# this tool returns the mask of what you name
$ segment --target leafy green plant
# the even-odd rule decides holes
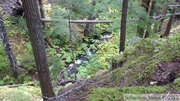
[[[15,83],[15,79],[12,77],[10,73],[6,74],[3,78],[2,81],[4,84],[2,85],[9,84],[14,84]]]
[[[49,58],[49,62],[48,60],[50,66],[49,67],[49,68],[51,72],[52,78],[56,80],[59,78],[59,74],[64,68],[64,62],[61,60],[62,59],[56,56],[53,56]]]
[[[12,35],[18,36],[16,35],[21,36],[22,36],[26,38],[29,38],[28,31],[25,19],[23,18],[19,18],[13,17],[9,18],[9,17],[4,15],[3,17],[5,22],[5,24],[7,31],[9,34],[9,36],[14,36]]]
[[[89,76],[90,76],[95,73],[99,70],[100,70],[101,63],[97,61],[98,57],[97,59],[98,56],[95,56],[91,57],[90,61],[86,61],[85,64],[85,66],[81,66],[78,68],[77,68],[79,72],[78,72],[77,76],[80,78],[83,77],[81,78],[85,78]]]
[[[0,44],[0,75],[1,73],[0,78],[0,85],[9,84],[13,83],[14,81],[13,77],[11,77],[11,71],[10,67],[8,63],[8,61],[6,57],[5,52],[2,46],[2,44]]]
[[[109,67],[111,58],[113,55],[118,53],[118,35],[116,35],[118,34],[114,35],[114,37],[108,42],[105,41],[105,42],[99,45],[98,45],[97,49],[98,48],[97,54],[99,57],[98,56],[99,59],[98,60],[101,64],[101,68],[103,69],[107,69]]]
[[[22,65],[25,70],[26,68],[26,71],[30,71],[35,72],[36,70],[36,66],[35,62],[34,57],[33,55],[28,54],[26,55],[20,57],[22,58],[19,58],[19,61],[21,65]]]

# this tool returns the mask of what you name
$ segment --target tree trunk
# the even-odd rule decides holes
[[[25,14],[26,21],[30,36],[30,38],[32,46],[35,59],[40,82],[41,90],[43,98],[43,100],[47,100],[48,97],[52,97],[55,96],[51,82],[50,76],[50,72],[48,66],[47,58],[45,48],[44,42],[42,34],[41,26],[41,22],[38,10],[38,4],[36,0],[22,0],[24,10]]]
[[[173,15],[171,16],[167,25],[166,30],[164,33],[164,35],[163,33],[161,37],[164,37],[162,38],[169,36],[170,31],[174,17],[175,17],[174,12],[175,14],[175,7],[172,12]]]
[[[145,28],[140,28],[138,25],[137,29],[137,33],[142,37],[145,38],[149,36],[149,33],[148,32],[143,29]],[[145,10],[149,15],[149,11],[150,5],[151,0],[142,0],[142,4],[141,7],[145,8]],[[146,20],[143,18],[138,19],[141,21],[142,21]]]
[[[154,0],[149,0],[147,2],[147,6],[146,11],[148,14],[150,19],[151,15],[152,17],[154,12],[156,1]],[[149,22],[148,25],[147,24],[147,30],[145,32],[143,36],[143,38],[145,38],[149,36],[150,34],[150,30],[151,30],[153,29],[148,29],[149,28],[151,28],[152,24],[152,22]],[[156,30],[155,28],[154,30]]]
[[[168,10],[168,7],[167,0],[163,1],[165,2],[163,6],[162,15],[163,16],[165,16]],[[164,19],[163,17],[160,21],[163,23]]]
[[[2,42],[6,55],[11,68],[12,68],[12,72],[15,79],[16,78],[18,77],[18,66],[17,61],[13,53],[10,43],[6,30],[4,25],[4,21],[3,21],[1,13],[0,14],[0,37],[2,40]]]
[[[169,0],[165,0],[164,3],[162,11],[162,14],[160,15],[165,16],[168,10],[168,6],[167,1]],[[163,22],[165,18],[166,17],[162,17],[162,19],[160,21],[161,23],[158,30],[159,30],[160,33],[161,29],[163,29]]]
[[[156,3],[156,0],[152,0],[151,5],[150,12],[149,10],[149,15],[150,17],[155,16],[156,16],[155,9],[157,9],[155,5],[156,5],[157,1]],[[154,23],[154,26],[153,23],[150,23],[150,27],[153,25],[153,28],[154,32],[152,33],[157,33],[159,29],[158,26],[160,26],[156,23]]]
[[[90,23],[86,23],[86,25],[84,31],[84,35],[87,36],[92,33],[94,32],[94,24]],[[94,13],[96,3],[97,2],[93,0],[91,4],[93,7],[92,13],[93,11]],[[93,14],[90,14],[88,18],[88,20],[95,20],[95,16],[94,18]]]
[[[121,28],[119,29],[121,29],[120,33],[121,31],[120,36],[120,42],[119,53],[123,52],[125,48],[125,41],[126,37],[125,39],[126,31],[126,24],[127,14],[128,4],[128,0],[123,0],[122,13],[121,24]]]
[[[150,5],[151,0],[142,0],[142,7],[145,8],[146,12],[148,13]]]
[[[155,8],[156,0],[152,0],[151,3],[150,11],[149,12],[149,16],[153,16],[154,14]]]
[[[84,31],[84,35],[87,36],[94,32],[94,24],[90,23],[86,23],[86,25]],[[88,20],[95,20],[95,18],[91,17],[89,17]]]

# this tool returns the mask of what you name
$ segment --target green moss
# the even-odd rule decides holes
[[[121,94],[120,89],[116,88],[96,88],[98,89],[93,89],[91,93],[90,93],[88,98],[87,101],[120,101],[123,97],[122,92]]]
[[[122,66],[125,60],[122,55],[118,54],[117,54],[113,56],[112,57],[112,61],[111,59],[112,63],[112,67],[111,70],[113,70],[117,68]]]
[[[22,101],[27,100],[25,101],[30,101],[30,96],[25,94],[21,91],[18,91],[14,92],[8,92],[5,94],[9,95],[11,95],[5,98],[4,99],[4,100],[15,101]]]
[[[93,89],[90,93],[88,98],[87,101],[122,101],[123,99],[124,94],[147,94],[158,93],[162,93],[166,91],[168,87],[166,86],[150,86],[146,87],[142,86],[136,86],[134,87],[125,87],[121,89],[119,88],[99,88]]]
[[[171,89],[173,90],[180,91],[180,78],[176,78],[178,79],[175,79],[173,83],[171,85]]]
[[[35,86],[21,86],[19,87],[13,88],[1,87],[0,90],[0,99],[7,101],[28,101],[41,100],[41,92],[39,87]]]
[[[171,61],[176,58],[179,57],[180,57],[180,43],[178,40],[177,42],[171,41],[161,40],[155,41],[151,39],[140,39],[142,40],[138,40],[133,46],[128,46],[124,52],[123,55],[117,55],[113,56],[112,61],[114,67],[111,68],[115,68],[120,67],[124,69],[118,69],[112,72],[116,72],[113,75],[116,79],[115,83],[120,82],[125,82],[121,79],[124,79],[124,77],[127,77],[126,84],[124,85],[134,85],[133,81],[134,82],[136,82],[139,84],[146,84],[148,85],[156,68],[158,67],[158,63],[162,62]],[[119,80],[118,78],[117,76],[119,75],[114,75],[115,74],[120,74]],[[114,82],[113,80],[112,83]]]
[[[168,87],[169,86],[150,86],[146,87],[142,86],[137,86],[133,87],[126,87],[122,88],[122,91],[126,94],[141,94],[156,93],[162,93],[166,91]]]

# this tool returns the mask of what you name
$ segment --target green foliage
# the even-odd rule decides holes
[[[77,76],[80,78],[85,78],[97,72],[100,68],[101,64],[98,60],[98,56],[95,56],[91,57],[90,61],[84,63],[87,64],[85,66],[81,66],[78,68],[77,68],[79,72],[78,72]]]
[[[91,3],[93,0],[88,1],[90,0],[74,0],[62,1],[64,0],[60,1],[60,5],[65,8],[67,8],[73,12],[71,12],[72,18],[72,19],[83,18],[88,18],[88,17],[93,15],[94,13],[94,8],[91,4]]]
[[[30,72],[30,71],[34,73],[36,72],[36,66],[34,58],[34,56],[29,54],[25,54],[27,55],[21,56],[21,58],[19,58],[20,65],[21,64],[24,68],[25,70],[26,68],[26,71]]]
[[[28,40],[29,40],[28,30],[26,24],[26,22],[24,18],[17,18],[13,17],[9,18],[9,16],[5,15],[3,15],[4,20],[6,28],[6,30],[11,40],[12,37],[13,42],[15,42],[14,46],[12,47],[15,47],[14,53],[20,55],[18,54],[22,54],[25,52],[21,49],[25,47],[26,47],[26,52],[31,55],[27,55],[20,57],[18,62],[23,65],[25,66],[25,71],[20,71],[19,75],[19,79],[15,81],[13,77],[11,75],[11,70],[9,66],[4,67],[4,69],[2,71],[4,75],[0,75],[3,76],[2,82],[3,80],[4,84],[8,84],[19,83],[28,82],[32,79],[31,78],[28,74],[33,71],[34,72],[35,72],[35,68],[34,70],[35,65],[30,57],[31,56],[32,56],[32,49],[30,44],[28,43],[24,43]],[[2,54],[1,56],[3,56]],[[2,57],[1,59],[3,59]],[[22,42],[19,42],[20,41]]]
[[[1,73],[0,78],[0,85],[8,84],[12,84],[14,81],[14,80],[11,76],[11,71],[10,67],[8,63],[8,61],[6,57],[5,52],[2,46],[2,44],[0,44],[0,75]]]
[[[5,83],[2,85],[10,84],[14,84],[15,83],[15,79],[11,76],[11,74],[7,72],[7,73],[3,78],[1,82]]]
[[[2,46],[2,44],[0,44],[0,60],[1,64],[0,65],[0,69],[1,71],[5,69],[9,68],[8,61],[6,58],[5,52]],[[0,39],[0,41],[1,41],[1,40]]]
[[[113,62],[114,63],[113,66],[118,66],[123,68],[115,71],[116,72],[122,71],[121,72],[123,73],[119,75],[120,78],[116,79],[117,81],[121,80],[121,76],[122,77],[130,77],[125,79],[127,79],[127,84],[135,82],[146,84],[148,84],[150,81],[155,70],[158,66],[157,66],[159,62],[171,61],[172,60],[180,56],[180,51],[179,53],[180,48],[180,44],[179,41],[163,40],[155,41],[151,39],[141,39],[132,46],[128,46],[124,52],[123,55],[116,56]],[[119,64],[116,64],[117,63]]]
[[[12,35],[19,36],[25,36],[23,37],[29,38],[28,31],[26,23],[25,18],[19,18],[13,17],[9,18],[8,16],[3,16],[5,23],[6,29],[9,35],[10,36],[14,36]]]
[[[180,34],[178,33],[176,34],[170,34],[169,39],[172,41],[170,42],[174,42],[174,44],[178,42],[180,42]]]
[[[117,45],[118,41],[118,35],[116,34],[114,34],[113,39],[112,37],[111,41],[102,43],[103,44],[98,45],[98,50],[96,54],[97,54],[99,59],[98,60],[101,64],[101,68],[103,69],[107,69],[109,67],[109,63],[111,58],[114,54],[118,53],[118,43]]]
[[[52,38],[53,40],[54,45],[63,45],[68,43],[69,41],[69,31],[68,24],[67,20],[66,22],[67,18],[68,15],[66,10],[61,8],[57,5],[53,5],[51,13],[51,18],[52,18],[59,21],[55,22],[49,23],[47,23],[47,27],[43,30],[44,34],[44,37],[47,38]]]
[[[100,0],[96,1],[96,5],[91,7],[91,4],[93,0],[87,1],[89,0],[73,0],[65,1],[61,0],[59,5],[54,6],[52,10],[52,17],[56,19],[63,19],[58,22],[54,23],[54,27],[49,29],[51,29],[49,36],[53,38],[54,44],[57,46],[61,45],[61,53],[63,54],[58,54],[58,57],[59,56],[68,63],[72,62],[72,58],[70,48],[69,38],[68,23],[64,21],[67,20],[68,11],[71,14],[71,19],[77,19],[81,18],[82,19],[86,19],[90,16],[95,16],[97,20],[98,19],[106,19],[115,20],[113,24],[96,24],[96,28],[97,28],[95,33],[99,36],[101,32],[108,31],[113,31],[117,33],[113,33],[114,37],[110,42],[105,42],[97,47],[98,46],[90,45],[93,47],[98,49],[97,53],[98,57],[98,61],[103,69],[107,69],[109,66],[109,62],[111,58],[114,54],[118,53],[119,34],[120,33],[116,31],[119,30],[120,23],[119,23],[121,12],[122,5],[122,1],[114,0],[116,1],[108,0],[104,1]],[[130,1],[129,5],[128,16],[128,20],[130,20],[131,21],[127,21],[127,35],[129,38],[132,34],[136,34],[135,30],[133,29],[137,29],[137,25],[141,26],[143,28],[151,28],[146,26],[147,25],[151,22],[155,21],[150,19],[149,18],[147,13],[146,13],[144,8],[140,7],[139,8],[140,2],[134,1]],[[77,56],[80,54],[84,54],[86,50],[87,44],[80,44],[82,43],[76,40],[79,39],[75,37],[77,33],[73,33],[73,43],[76,47],[75,55]],[[138,22],[140,21],[135,21],[142,17],[147,20],[140,23]],[[87,69],[82,69],[82,70],[84,74],[81,75],[89,74],[88,73]],[[151,31],[151,29],[147,29],[145,30]],[[145,57],[141,57],[142,60]],[[91,66],[94,63],[90,63]],[[127,41],[129,41],[128,39],[127,37]]]
[[[49,66],[50,64],[49,68],[51,73],[51,77],[56,80],[59,78],[59,74],[64,68],[64,62],[61,60],[62,59],[56,56],[52,56],[54,57],[50,57],[49,60]]]
[[[27,53],[26,55],[22,56],[18,59],[19,61],[18,60],[19,64],[23,67],[23,70],[20,71],[19,76],[18,82],[20,83],[24,83],[28,82],[32,80],[32,77],[30,76],[34,76],[36,74],[37,70],[36,69],[36,65],[35,60],[33,55]]]
[[[26,49],[25,49],[27,54],[30,55],[33,55],[33,52],[32,47],[30,43],[25,43],[25,45]],[[31,57],[32,57],[33,56],[31,56]],[[32,60],[32,59],[31,58],[31,60]]]

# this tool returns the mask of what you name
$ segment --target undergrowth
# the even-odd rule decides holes
[[[155,94],[164,92],[168,89],[167,88],[166,86],[150,86],[146,87],[142,86],[138,86],[136,87],[125,87],[121,89],[116,87],[114,88],[101,88],[93,89],[90,93],[88,97],[87,101],[124,101],[125,97],[125,94],[150,94],[157,93]]]
[[[169,39],[164,39],[156,40],[156,41],[152,39],[141,39],[136,42],[133,46],[128,46],[124,52],[123,55],[116,55],[112,57],[113,65],[117,67],[111,67],[113,68],[121,68],[112,72],[113,76],[113,80],[116,80],[116,83],[121,84],[117,82],[123,81],[122,80],[121,76],[122,77],[125,79],[126,83],[125,85],[138,85],[145,84],[147,85],[151,79],[154,72],[158,66],[158,63],[163,62],[171,61],[178,57],[180,57],[180,44],[179,40],[174,41],[174,37]],[[176,37],[175,37],[176,39],[178,38]]]

